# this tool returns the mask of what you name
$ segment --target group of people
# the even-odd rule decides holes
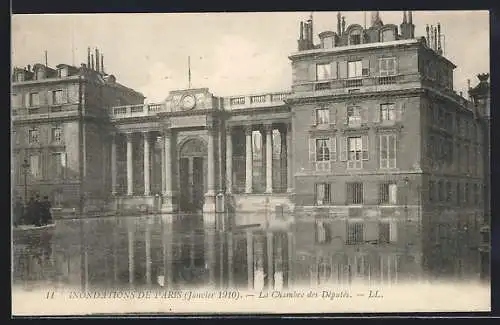
[[[14,226],[21,225],[29,225],[40,226],[49,224],[52,220],[51,209],[51,204],[49,200],[48,196],[44,196],[42,201],[40,200],[40,196],[36,194],[36,197],[31,197],[25,206],[21,198],[22,197],[17,197],[14,208]]]

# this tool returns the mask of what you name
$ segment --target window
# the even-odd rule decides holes
[[[448,182],[450,181],[446,182],[446,201],[449,203],[451,203],[452,199],[452,191],[451,187],[452,187],[450,182]]]
[[[380,107],[380,117],[381,121],[394,121],[396,120],[396,116],[395,105],[392,103],[388,104],[381,104]]]
[[[396,135],[390,134],[380,134],[380,168],[385,169],[396,168],[396,154],[397,150],[396,145]]]
[[[63,102],[63,90],[54,90],[56,91],[52,91],[52,103],[55,105],[62,104]]]
[[[348,78],[355,78],[362,77],[362,61],[360,60],[356,61],[354,61],[348,62]]]
[[[361,123],[361,107],[357,106],[351,106],[347,108],[347,122],[349,126],[359,126]]]
[[[64,174],[66,165],[66,154],[63,152],[54,152],[56,153],[52,153],[52,157],[53,175],[56,179],[60,179],[64,178]]]
[[[53,203],[54,207],[60,207],[62,206],[63,198],[63,191],[61,190],[55,190],[53,193]]]
[[[479,203],[479,186],[476,184],[474,184],[473,189],[473,195],[474,205],[478,205]]]
[[[62,141],[62,128],[60,127],[53,127],[51,136],[52,142],[57,143],[61,143]]]
[[[23,72],[18,72],[16,75],[16,80],[17,82],[21,82],[24,81],[25,77],[24,79],[25,76]]]
[[[316,139],[316,161],[329,161],[330,159],[330,154],[329,150],[330,144],[330,139],[328,138],[324,138],[320,139]]]
[[[456,201],[459,206],[462,202],[461,197],[462,199],[462,193],[461,184],[459,183],[457,183],[456,188]]]
[[[438,181],[438,200],[439,202],[443,202],[444,200],[444,185],[442,180]]]
[[[329,123],[329,109],[327,108],[316,109],[316,123],[320,125],[330,124]]]
[[[30,93],[29,96],[29,105],[30,107],[39,106],[39,94],[37,93]]]
[[[12,94],[11,104],[13,108],[17,108],[21,107],[21,96],[20,96],[16,94]]]
[[[316,242],[319,243],[325,243],[329,241],[329,237],[328,228],[324,221],[319,220],[317,221],[316,222]]]
[[[40,158],[38,154],[32,154],[30,157],[30,171],[32,176],[36,179],[40,178]]]
[[[434,201],[435,197],[435,181],[429,181],[429,191],[428,196],[429,194],[429,201],[432,202]]]
[[[323,39],[323,48],[327,49],[330,48],[334,48],[335,46],[335,41],[334,37],[327,37]]]
[[[58,70],[58,76],[62,78],[67,77],[68,75],[68,69],[66,68],[62,68]]]
[[[393,183],[389,182],[385,182],[387,183],[381,183],[379,187],[379,204],[389,204],[393,205],[397,204],[397,185]]]
[[[39,143],[39,131],[37,128],[33,128],[29,130],[28,137],[29,144],[35,144]]]
[[[318,81],[321,80],[327,80],[332,79],[331,63],[326,63],[324,64],[317,64],[316,67],[316,78]]]
[[[349,138],[348,139],[348,150],[349,154],[348,159],[350,161],[357,162],[361,162],[362,158],[362,141],[361,137],[351,137]],[[361,168],[361,166],[354,165],[353,168],[357,168],[355,167]]]
[[[468,174],[470,171],[470,162],[469,147],[468,145],[464,145],[463,148],[464,148],[465,160],[465,170]]]
[[[361,44],[361,35],[359,34],[351,34],[350,37],[350,45],[356,45]]]
[[[347,183],[347,204],[363,204],[363,183],[358,182],[355,182],[351,183]]]
[[[347,244],[358,244],[363,243],[364,239],[364,224],[361,222],[349,222],[348,225],[348,233]]]
[[[386,244],[397,241],[397,223],[392,221],[386,220],[379,222],[379,243],[384,243]]]
[[[316,196],[316,200],[315,198],[316,205],[327,205],[331,203],[331,184],[325,183],[318,183],[320,184],[316,184],[316,190],[315,192]]]
[[[38,69],[36,72],[36,79],[39,80],[43,79],[45,75],[45,71],[42,69]]]
[[[380,58],[379,61],[379,75],[383,77],[384,76],[391,76],[396,75],[396,59],[394,58]]]
[[[464,187],[464,196],[463,200],[465,204],[468,204],[469,202],[469,198],[470,194],[469,189],[469,185],[467,182]]]
[[[385,29],[381,34],[381,41],[384,42],[393,41],[395,40],[394,31],[391,29]]]

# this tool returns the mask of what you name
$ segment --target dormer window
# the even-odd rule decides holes
[[[335,42],[334,37],[327,37],[323,39],[323,48],[325,49],[334,48],[335,46]]]
[[[17,82],[21,82],[25,80],[25,76],[24,72],[18,72],[16,75],[16,80]]]
[[[390,29],[385,29],[387,30],[383,30],[381,34],[381,42],[395,41],[395,37],[394,30]]]
[[[68,76],[68,69],[66,67],[58,69],[58,77],[63,78]]]
[[[356,45],[361,44],[361,30],[357,29],[354,29],[349,35],[349,45]]]
[[[45,75],[45,71],[44,70],[40,68],[40,70],[39,68],[36,72],[36,80],[39,80],[44,79]]]

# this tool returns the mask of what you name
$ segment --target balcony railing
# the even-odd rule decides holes
[[[141,104],[139,105],[132,105],[111,107],[108,111],[112,119],[113,118],[126,118],[130,117],[151,116],[155,115],[159,112],[165,112],[167,107],[163,104]]]
[[[283,105],[286,98],[290,93],[288,92],[279,92],[277,93],[269,93],[250,95],[245,95],[230,97],[226,97],[223,99],[224,103],[224,109],[228,110],[243,109],[247,108],[280,106]]]
[[[370,76],[351,79],[337,79],[317,81],[309,81],[294,83],[293,88],[294,92],[321,92],[338,90],[341,93],[349,93],[354,88],[356,88],[355,92],[370,91],[375,91],[387,88],[388,87],[400,87],[410,83],[420,83],[420,76],[417,72],[413,74],[404,74],[389,76]]]

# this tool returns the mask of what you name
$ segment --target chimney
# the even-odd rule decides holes
[[[91,52],[90,47],[88,47],[88,51],[87,66],[90,67],[91,65]]]
[[[409,24],[412,25],[413,24],[412,17],[412,11],[408,11],[409,20]]]
[[[31,65],[28,64],[27,67],[27,71],[30,72],[31,70]]]
[[[402,24],[407,24],[407,14],[405,10],[403,13],[403,20]]]
[[[341,15],[340,10],[337,14],[337,33],[339,37],[340,37],[342,33],[341,30]]]
[[[91,63],[90,67],[93,71],[94,69],[94,55],[92,54],[90,54],[91,58]]]
[[[430,48],[430,42],[429,29],[429,25],[426,25],[426,32],[427,40],[426,38],[427,44]]]
[[[304,38],[304,24],[301,20],[300,25],[300,35],[299,40],[303,40]]]
[[[345,16],[342,16],[342,35],[345,31],[346,22],[345,20]]]
[[[309,34],[310,32],[309,39],[312,47],[314,45],[314,41],[313,26],[313,17],[312,12],[309,19],[309,27],[310,25]]]
[[[470,79],[467,79],[468,90],[472,89],[471,88],[471,85],[470,87],[471,83]]]
[[[438,50],[438,48],[437,43],[438,43],[437,36],[437,28],[434,28],[434,48],[437,52]]]
[[[438,44],[437,49],[438,47],[438,52],[441,56],[443,52],[443,50],[442,52],[441,39],[441,27],[439,22],[437,26],[438,36]]]
[[[100,62],[99,58],[100,59],[99,55],[99,51],[96,47],[95,52],[95,67],[97,72],[100,72],[99,63],[100,63],[99,60]]]
[[[433,31],[434,29],[432,25],[430,27],[430,45],[431,49],[434,49],[434,31]]]
[[[104,73],[105,73],[104,68],[103,59],[103,55],[101,52],[101,66],[100,64],[101,72]]]

